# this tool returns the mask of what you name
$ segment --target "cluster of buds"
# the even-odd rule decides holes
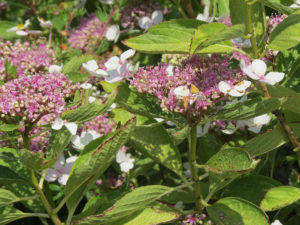
[[[93,14],[86,18],[81,19],[79,26],[70,33],[70,36],[68,42],[72,48],[80,49],[80,50],[88,52],[93,50],[94,49],[105,34],[104,31],[104,27],[101,21]]]
[[[5,66],[5,62],[9,62],[11,66],[16,66],[17,77],[18,76],[34,75],[32,74],[47,72],[51,64],[53,64],[55,60],[54,51],[49,48],[46,44],[32,45],[28,42],[22,43],[18,41],[12,43],[9,41],[4,42],[0,41],[0,80],[8,80],[7,73]]]
[[[0,86],[0,118],[6,123],[18,124],[19,119],[24,121],[24,125],[37,123],[44,115],[55,113],[53,114],[59,115],[63,112],[65,104],[64,98],[68,97],[73,94],[77,87],[70,82],[72,81],[67,81],[67,77],[63,74],[57,74],[53,73],[46,75],[40,75],[24,76],[5,83],[4,85]]]

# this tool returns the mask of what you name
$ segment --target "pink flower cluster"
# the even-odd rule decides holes
[[[136,1],[129,5],[123,8],[120,12],[120,18],[119,20],[123,22],[121,24],[123,28],[139,28],[138,22],[139,18],[146,16],[151,18],[152,12],[156,10],[163,10],[157,1],[143,1],[139,0],[141,1]]]
[[[6,123],[18,124],[17,121],[21,119],[24,123],[24,125],[36,123],[45,115],[53,113],[57,115],[61,114],[65,104],[64,98],[73,94],[77,86],[72,85],[71,81],[67,81],[67,77],[62,74],[56,74],[43,75],[34,75],[15,79],[5,83],[4,85],[0,86],[0,118]]]
[[[230,58],[227,56],[222,56],[215,55],[203,57],[196,55],[191,58],[182,62],[182,65],[173,67],[173,74],[169,74],[167,70],[169,66],[168,64],[161,64],[157,66],[150,66],[146,68],[140,68],[136,74],[131,77],[128,77],[131,85],[136,87],[139,92],[149,93],[154,95],[159,99],[159,103],[162,109],[181,113],[186,118],[190,121],[199,120],[202,115],[202,111],[206,110],[215,104],[223,95],[218,88],[218,83],[221,81],[225,81],[230,84],[234,84],[243,80],[244,76],[242,76],[239,68],[233,69],[230,64]],[[181,98],[173,92],[179,86],[187,86],[190,90],[189,95],[185,98]]]
[[[200,214],[202,215],[194,214],[189,214],[187,217],[187,219],[183,221],[182,225],[191,225],[204,224],[204,222],[204,221],[206,218],[207,217],[206,214]],[[212,223],[209,219],[205,224],[212,224]]]
[[[96,117],[90,121],[85,122],[83,125],[83,129],[84,131],[93,130],[102,135],[105,135],[112,131],[116,124],[110,119],[109,119],[107,114],[105,114]]]
[[[282,22],[287,16],[284,13],[283,15],[279,14],[272,14],[271,17],[267,17],[267,42],[269,38],[269,36],[278,24]]]
[[[38,73],[47,72],[50,65],[54,63],[55,59],[54,55],[54,51],[48,48],[46,44],[32,45],[28,42],[22,43],[18,41],[12,43],[9,41],[4,42],[0,41],[0,80],[7,80],[11,79],[7,76],[5,69],[5,61],[7,60],[11,65],[16,66],[17,70],[17,75],[20,76],[30,75]]]
[[[70,33],[70,36],[68,42],[72,48],[80,49],[80,50],[88,52],[94,49],[102,38],[104,34],[104,27],[101,21],[93,14],[86,18],[81,19],[79,26]]]

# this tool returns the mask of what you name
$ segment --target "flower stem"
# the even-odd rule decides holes
[[[252,48],[253,56],[255,58],[259,58],[258,48],[257,47],[256,40],[253,29],[252,19],[251,10],[251,6],[249,0],[245,0],[245,6],[246,10],[245,10],[247,22],[246,20],[246,26],[248,34],[249,35]]]
[[[192,178],[194,182],[193,186],[193,190],[194,194],[196,207],[199,212],[201,213],[203,208],[201,191],[200,188],[199,177],[197,171],[196,164],[196,160],[197,132],[197,126],[193,126],[190,130],[189,149],[189,162],[192,175]]]
[[[31,179],[31,181],[34,187],[42,202],[49,216],[55,225],[62,225],[62,223],[58,217],[56,213],[53,213],[53,210],[51,206],[43,192],[42,189],[40,189],[37,178],[36,179],[34,171],[30,169],[29,172]]]

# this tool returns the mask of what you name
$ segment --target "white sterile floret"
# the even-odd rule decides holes
[[[100,0],[101,3],[105,4],[109,4],[109,5],[113,4],[113,0]]]
[[[168,76],[173,76],[174,74],[174,66],[173,65],[169,65],[166,69],[168,75],[166,76],[170,77]]]
[[[295,3],[289,6],[291,8],[296,9],[300,8],[300,0],[296,0]]]
[[[243,40],[242,38],[235,38],[231,40],[232,44],[234,44],[236,46],[243,48],[250,48],[252,47],[250,39]]]
[[[126,173],[130,171],[129,170],[133,168],[134,164],[133,165],[134,159],[129,157],[131,157],[131,154],[127,153],[126,154],[123,150],[119,150],[116,156],[116,160],[118,164],[119,163],[121,171]]]
[[[43,28],[50,28],[52,25],[51,21],[47,20],[49,21],[45,21],[43,18],[39,18],[38,16],[38,21],[40,22],[40,26]]]
[[[14,32],[21,31],[25,29],[27,29],[30,24],[30,20],[28,18],[25,22],[25,24],[19,24],[16,26],[12,27],[8,29],[7,28],[7,32]]]
[[[275,220],[272,224],[271,222],[271,225],[283,225],[279,220]]]
[[[265,62],[261,60],[257,59],[255,59],[252,63],[251,65],[247,66],[246,65],[244,60],[241,60],[240,65],[240,67],[245,74],[249,77],[254,80],[258,80],[263,83],[267,83],[268,84],[273,85],[281,81],[284,77],[284,73],[280,72],[270,72],[265,75],[266,71],[267,71],[267,67]]]
[[[109,26],[106,32],[105,37],[108,39],[106,40],[113,41],[116,43],[117,42],[120,35],[120,30],[119,25],[111,25],[113,26]]]
[[[90,103],[94,102],[96,99],[95,97],[91,96],[89,96],[88,101]]]
[[[239,128],[237,127],[230,122],[229,122],[226,128],[221,130],[222,133],[230,135],[231,134],[235,133],[235,131]]]
[[[190,92],[189,88],[186,86],[180,86],[174,89],[174,94],[178,97],[185,97],[189,96]]]
[[[152,12],[151,18],[150,18],[146,16],[139,18],[138,23],[140,28],[146,30],[150,28],[150,27],[159,23],[163,21],[163,12],[160,10],[156,10]]]
[[[240,97],[244,95],[246,90],[251,84],[251,82],[246,80],[244,80],[233,86],[224,81],[219,82],[218,87],[221,92],[225,94],[228,94],[233,97]]]
[[[107,76],[107,75],[106,71],[103,70],[99,68],[99,67],[96,61],[94,60],[90,60],[86,63],[83,63],[82,65],[85,70],[90,74],[94,76],[98,76],[96,77],[103,76]]]
[[[80,88],[87,90],[92,88],[92,84],[88,83],[82,83],[80,86]]]
[[[252,118],[247,120],[243,120],[237,121],[237,126],[240,127],[248,126],[248,130],[253,132],[255,133],[259,133],[263,125],[270,123],[271,117],[266,114],[263,114],[263,115]]]
[[[78,127],[76,123],[73,122],[69,123],[64,122],[61,118],[56,118],[54,122],[52,123],[51,128],[54,130],[59,130],[64,126],[68,129],[71,134],[74,135],[76,134],[77,130]]]
[[[49,73],[53,73],[57,74],[61,73],[63,65],[59,66],[57,65],[50,65],[49,69]]]
[[[210,123],[211,124],[209,121],[207,124],[206,122],[203,126],[203,128],[201,125],[197,126],[197,137],[199,137],[203,136],[207,134],[210,127]]]
[[[100,134],[93,130],[89,130],[87,131],[83,131],[80,136],[76,135],[72,140],[72,143],[74,148],[79,150],[83,150],[85,146],[91,142],[92,141],[102,136]]]
[[[58,180],[58,183],[65,186],[68,180],[71,169],[73,165],[78,157],[77,156],[73,156],[68,158],[65,160],[64,156],[61,154],[58,158],[57,162],[47,171],[45,178],[48,182],[53,182],[57,180]]]

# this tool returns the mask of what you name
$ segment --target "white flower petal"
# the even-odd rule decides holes
[[[92,84],[88,83],[84,83],[80,85],[80,88],[87,90],[92,88]]]
[[[235,89],[239,91],[245,91],[249,86],[250,88],[251,83],[250,81],[244,80],[240,82],[234,86],[234,90]]]
[[[263,115],[255,117],[254,119],[254,123],[256,126],[259,125],[264,125],[269,123],[271,119],[271,117],[269,115],[265,114],[263,114]]]
[[[16,26],[14,27],[12,27],[6,30],[8,32],[16,32],[18,29]]]
[[[254,80],[258,80],[259,78],[259,76],[253,72],[251,65],[250,66],[246,66],[245,61],[242,59],[240,62],[240,67],[243,72],[252,79]]]
[[[119,150],[116,156],[116,159],[117,163],[121,163],[125,161],[126,159],[126,153],[124,151],[120,150]]]
[[[55,130],[60,130],[64,124],[64,121],[60,118],[56,118],[54,122],[52,123],[51,128]]]
[[[151,18],[150,18],[146,16],[139,18],[138,23],[140,28],[146,30],[150,28],[153,24]]]
[[[244,95],[245,93],[246,92],[241,90],[241,91],[235,89],[231,89],[233,90],[230,90],[228,94],[233,97],[240,97]]]
[[[58,178],[59,174],[59,172],[55,170],[50,168],[50,170],[49,168],[46,174],[45,179],[45,180],[49,182],[53,182]]]
[[[59,178],[58,179],[58,183],[62,185],[66,185],[67,182],[69,178],[69,174],[61,174]]]
[[[265,77],[265,79],[261,82],[269,83],[267,84],[273,85],[283,80],[283,79],[285,75],[284,73],[278,72],[269,72]]]
[[[109,26],[106,32],[105,37],[108,39],[106,40],[117,42],[120,34],[120,30],[119,25],[111,25],[113,26]]]
[[[28,32],[21,30],[17,30],[16,33],[17,35],[22,36],[27,36],[28,34]]]
[[[250,66],[254,74],[258,75],[261,76],[259,75],[264,75],[266,72],[267,68],[266,63],[262,60],[256,59],[252,62],[251,66]]]
[[[108,69],[110,70],[119,68],[120,66],[120,60],[118,56],[114,56],[109,59],[109,60],[104,63],[104,66]]]
[[[61,72],[63,65],[60,66],[56,65],[51,65],[49,68],[49,73],[57,73],[55,74],[61,73]]]
[[[108,71],[107,71],[109,75],[110,76],[105,77],[105,81],[109,83],[114,83],[122,80],[123,79],[123,75],[122,77],[118,70],[110,70]]]
[[[179,97],[185,97],[189,96],[190,91],[189,90],[187,86],[180,86],[174,89],[174,94]]]
[[[169,65],[166,69],[168,75],[166,76],[170,77],[168,76],[173,76],[174,74],[174,66],[173,65]]]
[[[69,131],[72,135],[76,135],[77,129],[78,127],[76,123],[72,122],[70,123],[65,123],[65,126]]]
[[[133,163],[128,162],[124,162],[120,164],[120,167],[121,171],[126,173],[130,171],[129,170],[133,168],[134,164],[133,166]]]
[[[258,133],[259,133],[262,127],[262,125],[260,125],[255,127],[253,126],[254,127],[249,127],[248,130],[253,132],[257,134]]]
[[[279,220],[275,220],[271,225],[283,225]],[[299,5],[299,7],[300,7],[300,6]]]
[[[224,81],[220,81],[222,82],[219,82],[218,86],[219,90],[223,93],[228,94],[231,89],[232,89],[228,83]]]
[[[27,28],[30,24],[30,20],[28,19],[25,21],[24,28]]]
[[[65,174],[69,174],[73,165],[78,158],[78,156],[72,156],[68,158],[67,157],[65,165],[63,170]]]
[[[153,25],[155,25],[163,21],[163,12],[160,10],[157,10],[153,11],[153,12],[151,17]]]
[[[98,69],[99,69],[97,62],[94,60],[90,60],[86,63],[82,63],[83,68],[89,73],[93,75],[94,75],[95,71]]]
[[[130,58],[134,55],[136,51],[132,49],[128,49],[130,50],[127,50],[121,54],[120,58],[122,63],[125,63],[126,60]]]
[[[109,4],[109,5],[113,4],[113,0],[100,0],[101,3],[105,4]]]
[[[75,135],[72,140],[71,143],[72,141],[73,147],[74,148],[78,150],[82,150],[84,149],[84,145],[82,145],[81,140],[81,138],[77,135]]]
[[[92,103],[97,99],[95,97],[91,96],[88,98],[88,102],[91,103]]]

